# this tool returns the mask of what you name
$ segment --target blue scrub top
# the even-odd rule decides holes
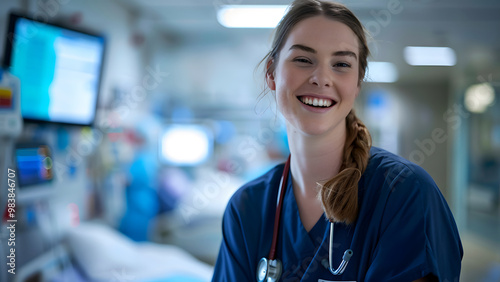
[[[336,222],[334,232],[333,257],[333,267],[337,268],[346,249],[352,249],[354,253],[344,273],[339,276],[332,275],[320,262],[328,258],[329,238],[329,223],[324,215],[308,233],[302,225],[293,191],[290,172],[284,200],[277,246],[277,257],[283,262],[283,273],[279,281],[413,281],[432,273],[442,281],[459,281],[463,250],[457,227],[451,212],[438,187],[426,171],[411,162],[379,148],[372,147],[369,163],[358,184],[359,215],[355,223],[348,225]],[[226,209],[223,219],[223,238],[212,281],[256,281],[256,269],[260,258],[268,256],[272,240],[278,188],[284,165],[278,165],[262,176],[240,188],[232,197]]]

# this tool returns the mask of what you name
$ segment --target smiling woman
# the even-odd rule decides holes
[[[334,280],[377,281],[407,281],[458,280],[463,252],[456,224],[446,202],[431,177],[417,165],[381,149],[372,147],[369,131],[353,112],[353,105],[360,91],[367,64],[368,49],[363,28],[358,19],[343,5],[317,0],[296,0],[277,27],[272,49],[262,61],[266,66],[265,81],[286,121],[288,140],[291,153],[286,164],[277,166],[261,177],[247,184],[235,193],[227,207],[223,223],[223,240],[212,281],[330,281]]]

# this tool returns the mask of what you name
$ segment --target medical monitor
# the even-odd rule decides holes
[[[87,31],[77,30],[59,25],[34,19],[27,16],[11,12],[9,20],[3,66],[20,79],[21,89],[21,112],[24,120],[28,122],[45,122],[78,125],[92,125],[95,118],[102,71],[105,46],[105,40],[103,36]]]
[[[53,162],[50,148],[45,145],[17,145],[15,151],[15,156],[17,171],[17,175],[19,187],[24,188],[24,187],[48,183],[52,181],[54,177],[53,172]]]

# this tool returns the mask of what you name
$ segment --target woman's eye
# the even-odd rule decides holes
[[[347,63],[346,63],[341,62],[337,63],[333,66],[336,67],[347,68],[351,67],[351,65]]]
[[[293,61],[301,63],[311,63],[311,61],[305,58],[295,58]]]

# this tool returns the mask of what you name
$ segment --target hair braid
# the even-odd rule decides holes
[[[348,224],[352,223],[356,220],[358,213],[358,183],[367,166],[369,158],[369,153],[371,146],[371,137],[365,125],[359,120],[352,109],[346,118],[346,129],[347,127],[346,141],[344,147],[343,161],[339,173],[334,177],[322,185],[319,195],[321,201],[327,217],[330,221],[341,222]]]

